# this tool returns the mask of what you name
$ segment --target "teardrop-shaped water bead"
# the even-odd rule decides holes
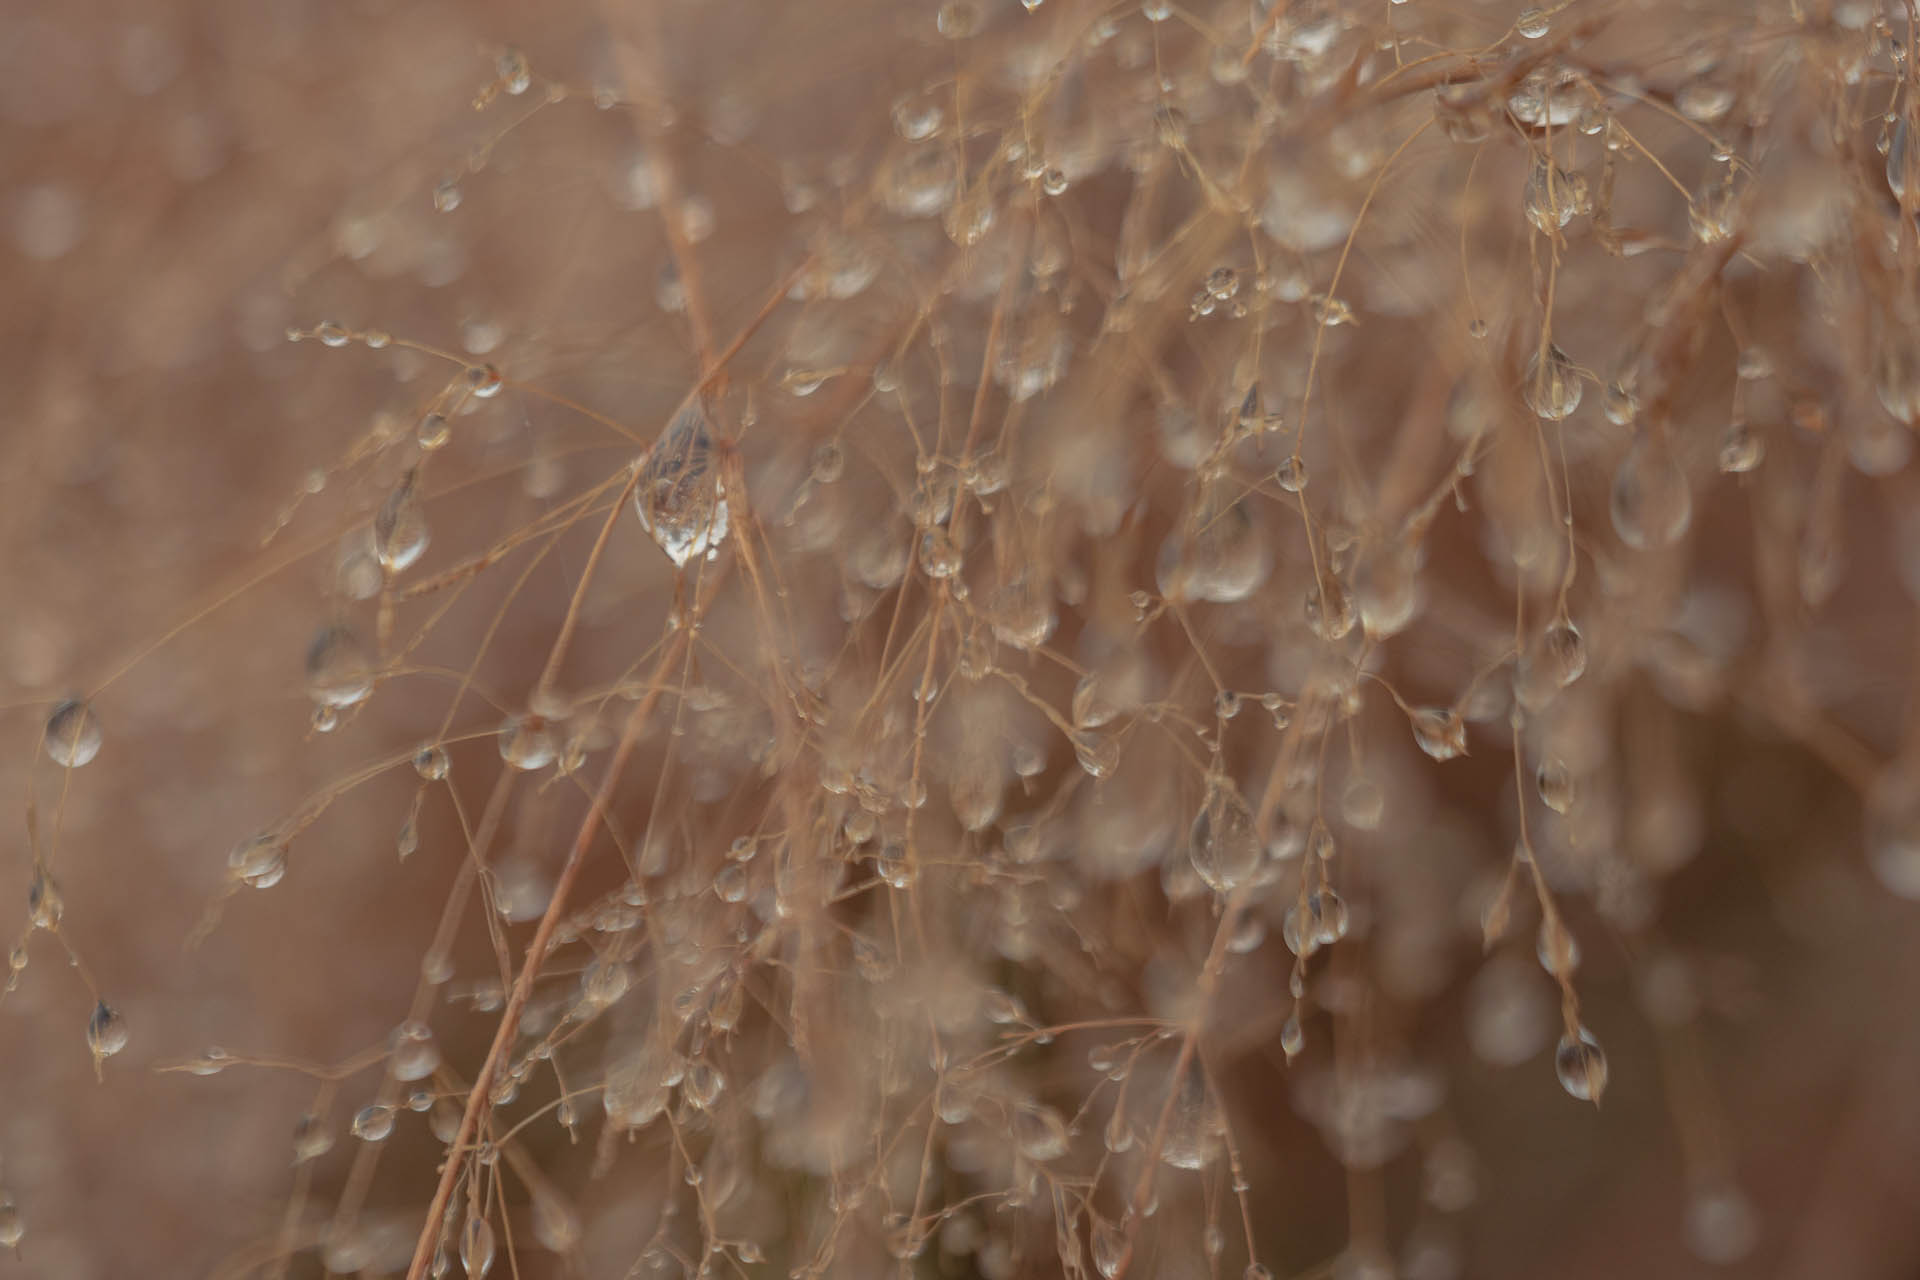
[[[709,430],[707,413],[697,398],[681,409],[663,431],[642,464],[633,499],[640,523],[675,563],[682,568],[697,555],[713,555],[729,531],[729,513]]]
[[[1684,536],[1691,522],[1692,507],[1689,483],[1664,441],[1653,434],[1641,433],[1616,471],[1611,493],[1610,511],[1615,530],[1624,543],[1637,550],[1653,550],[1672,546]]]

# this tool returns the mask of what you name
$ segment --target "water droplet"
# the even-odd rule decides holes
[[[44,868],[36,866],[29,884],[28,903],[30,921],[33,927],[51,930],[58,926],[64,914],[64,902],[56,881]]]
[[[1551,235],[1567,226],[1575,215],[1588,211],[1590,200],[1585,177],[1558,167],[1541,158],[1534,163],[1524,191],[1523,208],[1528,221],[1539,231]]]
[[[1637,550],[1659,549],[1673,545],[1686,533],[1691,521],[1692,510],[1689,483],[1663,440],[1649,433],[1641,433],[1616,471],[1611,493],[1610,511],[1616,532],[1624,543]]]
[[[1555,812],[1564,815],[1571,809],[1574,796],[1574,783],[1571,773],[1565,764],[1556,758],[1549,757],[1538,766],[1535,777],[1537,791],[1543,803]]]
[[[0,1197],[0,1247],[17,1250],[26,1233],[24,1219],[16,1204],[10,1196]]]
[[[513,96],[518,96],[526,92],[531,84],[530,67],[525,54],[517,48],[507,48],[496,59],[496,70],[504,91]]]
[[[123,1015],[103,999],[96,1003],[89,1020],[86,1032],[87,1045],[97,1062],[122,1051],[128,1042],[129,1031]]]
[[[1580,1026],[1575,1033],[1564,1034],[1559,1041],[1555,1056],[1556,1073],[1563,1088],[1576,1099],[1599,1103],[1608,1081],[1608,1065],[1598,1040],[1586,1029]]]
[[[1516,19],[1515,30],[1523,37],[1530,40],[1537,40],[1546,36],[1551,31],[1551,16],[1546,9],[1539,7],[1530,7],[1521,11]]]
[[[385,1140],[392,1133],[395,1122],[395,1108],[389,1104],[375,1103],[364,1107],[357,1112],[351,1123],[351,1132],[355,1138],[365,1142],[377,1142]]]
[[[287,864],[285,843],[274,833],[260,833],[239,841],[228,854],[229,875],[251,888],[266,889],[278,884],[284,876]]]
[[[710,1110],[726,1087],[726,1078],[723,1072],[710,1061],[698,1059],[689,1066],[683,1084],[683,1090],[688,1100],[695,1106],[703,1110]]]
[[[1538,351],[1529,362],[1523,386],[1523,393],[1529,407],[1541,418],[1555,421],[1564,420],[1578,408],[1583,396],[1583,383],[1571,359],[1555,344],[1548,344],[1544,364]]]
[[[450,213],[458,209],[462,201],[462,191],[457,179],[452,177],[445,177],[437,183],[432,194],[432,202],[436,211],[443,213]]]
[[[1161,1159],[1171,1167],[1193,1170],[1202,1170],[1220,1156],[1224,1140],[1224,1121],[1204,1071],[1196,1061],[1187,1065],[1183,1076],[1177,1083],[1161,1152]]]
[[[417,751],[413,759],[413,764],[419,776],[426,781],[436,781],[444,779],[448,774],[450,767],[449,754],[443,746],[434,744],[424,746]]]
[[[923,569],[930,578],[939,579],[951,578],[958,572],[962,562],[961,553],[954,545],[944,529],[936,526],[923,531],[920,542],[920,562]]]
[[[1419,606],[1419,573],[1422,566],[1422,545],[1412,537],[1400,537],[1382,541],[1369,548],[1353,569],[1353,595],[1362,627],[1369,639],[1382,640],[1398,634],[1413,621]]]
[[[1096,1268],[1106,1280],[1112,1280],[1119,1272],[1126,1250],[1126,1234],[1118,1224],[1096,1217],[1089,1239],[1090,1252]]]
[[[1215,893],[1229,893],[1249,879],[1260,865],[1262,850],[1251,811],[1231,780],[1216,775],[1209,779],[1207,796],[1191,825],[1189,836],[1189,856],[1196,872]]]
[[[308,649],[306,668],[308,690],[314,701],[322,707],[339,708],[355,706],[371,694],[374,683],[371,660],[356,635],[344,625],[326,624],[318,630]]]
[[[497,395],[504,386],[504,381],[498,369],[491,364],[469,366],[466,372],[466,381],[472,396],[477,399],[488,399]]]
[[[417,561],[424,552],[429,542],[429,531],[423,510],[416,493],[417,469],[409,469],[376,515],[373,525],[373,547],[381,564],[390,574],[402,571]]]
[[[390,1037],[390,1071],[395,1079],[402,1082],[411,1082],[425,1079],[433,1074],[440,1064],[441,1054],[432,1032],[426,1024],[415,1020],[410,1020],[399,1025]]]
[[[1718,457],[1719,470],[1728,474],[1742,474],[1754,470],[1764,458],[1764,438],[1743,420],[1736,419],[1728,425],[1722,435]]]
[[[463,1225],[459,1246],[459,1256],[463,1269],[470,1280],[483,1280],[493,1264],[495,1249],[493,1230],[485,1216],[470,1211]]]
[[[1603,392],[1602,407],[1604,416],[1615,426],[1628,426],[1634,423],[1638,415],[1638,400],[1632,383],[1624,379],[1613,379],[1608,382]]]
[[[421,420],[416,429],[416,442],[424,452],[433,452],[443,447],[449,442],[451,435],[451,428],[446,416],[437,412],[429,412]]]
[[[318,1158],[331,1150],[334,1144],[333,1135],[321,1117],[307,1113],[297,1123],[293,1135],[294,1163],[299,1164]]]
[[[58,764],[71,768],[83,766],[96,757],[102,742],[101,723],[88,702],[78,699],[65,699],[55,706],[46,723],[43,742],[45,751]]]
[[[1875,353],[1874,372],[1876,394],[1886,411],[1896,419],[1910,426],[1920,425],[1920,329],[1895,321],[1886,326]]]
[[[1426,708],[1414,712],[1410,718],[1416,743],[1425,754],[1438,761],[1451,760],[1465,753],[1466,746],[1464,721],[1458,711],[1448,708]]]
[[[700,553],[712,558],[729,531],[728,504],[719,472],[715,467],[707,413],[698,399],[685,406],[663,431],[643,463],[634,494],[635,509],[642,525],[679,568]]]
[[[556,759],[558,752],[550,724],[544,717],[529,714],[509,716],[503,723],[498,733],[499,750],[503,760],[515,768],[528,771],[544,768]]]
[[[1072,739],[1077,761],[1088,775],[1096,779],[1102,779],[1110,776],[1118,766],[1120,754],[1120,743],[1118,734],[1099,734],[1084,731],[1073,734]]]
[[[1024,1158],[1037,1162],[1045,1162],[1064,1156],[1069,1148],[1069,1138],[1065,1124],[1058,1112],[1042,1104],[1026,1103],[1014,1107],[1011,1128],[1016,1148]]]
[[[750,871],[746,863],[728,862],[716,874],[713,881],[713,891],[723,902],[740,903],[746,899],[750,885]]]
[[[895,128],[900,137],[908,141],[921,141],[933,136],[943,124],[945,115],[944,93],[933,89],[911,91],[897,99],[893,105],[892,116]]]
[[[582,972],[581,983],[582,1000],[591,1008],[602,1009],[610,1007],[626,994],[630,984],[630,972],[625,964],[609,956],[598,956]]]
[[[1309,479],[1309,474],[1305,461],[1296,453],[1283,461],[1277,469],[1275,478],[1280,488],[1287,492],[1297,494],[1306,489]]]
[[[1577,940],[1556,913],[1542,920],[1536,943],[1536,954],[1544,970],[1558,978],[1570,979],[1580,963],[1580,951]]]

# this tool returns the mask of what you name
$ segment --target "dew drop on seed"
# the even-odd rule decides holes
[[[1412,728],[1416,743],[1425,754],[1437,761],[1451,760],[1465,753],[1465,727],[1463,719],[1457,711],[1449,708],[1423,708],[1411,716]]]
[[[1197,1062],[1189,1062],[1181,1079],[1173,1086],[1175,1090],[1160,1157],[1170,1167],[1201,1171],[1219,1157],[1224,1144],[1224,1121],[1204,1071]]]
[[[44,868],[36,867],[29,884],[28,903],[30,924],[35,928],[51,930],[58,926],[64,914],[64,902],[56,881]]]
[[[1037,1162],[1046,1162],[1063,1156],[1069,1148],[1068,1132],[1059,1113],[1041,1103],[1026,1103],[1015,1107],[1011,1128],[1016,1147],[1024,1158]]]
[[[1516,19],[1515,29],[1523,37],[1530,40],[1537,40],[1546,36],[1551,31],[1551,18],[1547,10],[1540,7],[1530,7],[1520,12]]]
[[[1233,783],[1224,777],[1209,778],[1207,795],[1189,830],[1189,855],[1196,874],[1216,893],[1229,893],[1247,881],[1260,866],[1262,851],[1252,812]]]
[[[295,1165],[316,1159],[331,1150],[334,1144],[334,1137],[322,1118],[309,1114],[303,1116],[296,1125],[293,1136],[294,1160]]]
[[[373,542],[375,553],[385,570],[391,574],[406,569],[420,558],[429,543],[429,532],[423,508],[416,491],[418,469],[409,469],[399,484],[382,505],[373,522]]]
[[[1284,460],[1276,470],[1275,479],[1280,488],[1289,493],[1298,494],[1306,488],[1309,480],[1309,473],[1305,462],[1296,454]]]
[[[945,121],[944,95],[934,88],[912,91],[899,97],[893,105],[892,116],[896,131],[902,139],[909,141],[923,141],[933,136]]]
[[[260,833],[246,838],[235,845],[228,855],[229,875],[252,889],[270,889],[284,878],[287,864],[285,843],[275,834]]]
[[[444,779],[448,774],[450,766],[449,754],[443,746],[434,744],[419,748],[413,759],[413,764],[419,776],[426,781],[436,781]]]
[[[402,1082],[413,1082],[430,1077],[440,1065],[441,1054],[431,1029],[421,1022],[409,1019],[394,1030],[390,1038],[390,1071],[395,1079]]]
[[[322,707],[338,708],[354,706],[366,699],[373,690],[372,663],[364,647],[352,631],[342,624],[326,624],[319,629],[309,647],[306,664],[307,685],[311,698]]]
[[[746,864],[730,861],[722,867],[713,879],[713,891],[723,902],[740,903],[746,899],[750,884],[750,871]]]
[[[422,451],[431,452],[441,449],[448,443],[451,437],[451,428],[447,418],[439,412],[429,412],[420,421],[416,429],[416,442]]]
[[[679,568],[702,553],[712,558],[729,531],[729,508],[715,461],[706,408],[697,398],[681,409],[662,432],[642,464],[633,499],[640,523]]]
[[[1527,368],[1523,389],[1527,404],[1541,418],[1555,421],[1564,420],[1578,408],[1583,396],[1583,386],[1577,370],[1566,353],[1555,344],[1550,343],[1546,349],[1544,365],[1540,353],[1536,351]]]
[[[1607,1061],[1597,1039],[1583,1026],[1574,1033],[1564,1034],[1558,1044],[1555,1056],[1556,1073],[1563,1088],[1577,1100],[1599,1102],[1608,1082]]]
[[[89,1019],[86,1034],[88,1047],[96,1060],[102,1060],[123,1050],[128,1042],[129,1033],[125,1018],[112,1006],[102,999],[95,1006]]]
[[[71,768],[83,766],[95,758],[101,746],[102,736],[99,720],[88,702],[78,699],[67,699],[60,702],[47,718],[43,742],[45,751],[57,764]]]
[[[459,1255],[462,1266],[469,1280],[483,1280],[493,1264],[495,1249],[494,1236],[491,1226],[484,1215],[470,1212],[463,1226],[459,1246]]]
[[[552,763],[557,758],[557,746],[549,723],[544,717],[529,714],[509,716],[497,733],[501,757],[512,767],[525,771],[539,770]]]
[[[508,48],[500,54],[496,62],[496,70],[504,91],[510,95],[518,96],[526,92],[531,85],[531,75],[528,60],[523,52],[515,48]]]
[[[1112,1280],[1119,1273],[1126,1246],[1125,1233],[1118,1224],[1102,1219],[1097,1219],[1090,1234],[1089,1245],[1094,1265],[1105,1280]]]
[[[1543,969],[1557,978],[1570,978],[1580,965],[1580,951],[1577,940],[1561,919],[1556,915],[1543,919],[1537,936],[1536,955]]]
[[[466,372],[466,382],[472,396],[477,399],[487,399],[496,396],[504,386],[504,381],[498,369],[491,364],[469,366]]]
[[[1615,530],[1624,543],[1637,550],[1662,549],[1680,541],[1691,523],[1692,508],[1689,482],[1663,441],[1644,432],[1634,443],[1616,471],[1611,492],[1610,511]]]
[[[355,1115],[351,1123],[351,1132],[356,1139],[365,1142],[383,1142],[393,1131],[395,1120],[395,1108],[389,1104],[375,1103],[361,1108]]]
[[[1718,455],[1718,467],[1725,474],[1744,474],[1757,468],[1764,457],[1764,438],[1747,422],[1737,419],[1728,425],[1721,437]]]
[[[1548,758],[1539,765],[1535,775],[1536,787],[1541,800],[1550,810],[1563,815],[1571,809],[1574,793],[1574,786],[1571,774],[1567,766],[1557,758]]]
[[[630,972],[625,964],[611,957],[600,956],[590,963],[582,974],[581,981],[582,1000],[591,1008],[602,1009],[609,1008],[625,995],[630,985]]]

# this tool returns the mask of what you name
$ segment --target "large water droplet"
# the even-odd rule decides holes
[[[1581,1026],[1576,1033],[1563,1034],[1559,1042],[1555,1057],[1556,1073],[1563,1088],[1576,1099],[1600,1102],[1608,1081],[1608,1067],[1605,1055],[1593,1034]]]
[[[1616,471],[1611,493],[1610,512],[1618,536],[1630,547],[1639,550],[1661,549],[1672,545],[1684,536],[1691,522],[1692,508],[1689,483],[1664,441],[1645,432],[1638,437]]]
[[[319,629],[309,647],[306,664],[307,685],[311,697],[319,706],[337,708],[354,706],[365,700],[373,690],[372,663],[364,647],[354,633],[344,625],[328,624]]]
[[[1217,776],[1209,780],[1207,797],[1190,827],[1189,855],[1195,870],[1208,887],[1219,893],[1228,893],[1247,881],[1260,866],[1262,850],[1252,813],[1232,781]]]
[[[83,766],[96,757],[102,742],[101,723],[88,702],[77,699],[67,699],[59,703],[50,714],[45,726],[44,749],[55,762],[69,768]]]
[[[1537,350],[1528,366],[1522,388],[1527,404],[1540,418],[1557,421],[1565,419],[1577,409],[1582,399],[1584,388],[1577,369],[1568,355],[1555,344],[1548,344],[1544,360]]]
[[[373,523],[373,547],[381,565],[390,573],[404,570],[418,560],[428,546],[429,532],[423,509],[416,492],[417,470],[410,469],[382,506]]]
[[[634,493],[635,510],[642,525],[675,563],[682,568],[697,555],[713,556],[729,531],[728,503],[715,462],[706,411],[697,398],[679,411],[662,433],[643,462]]]

